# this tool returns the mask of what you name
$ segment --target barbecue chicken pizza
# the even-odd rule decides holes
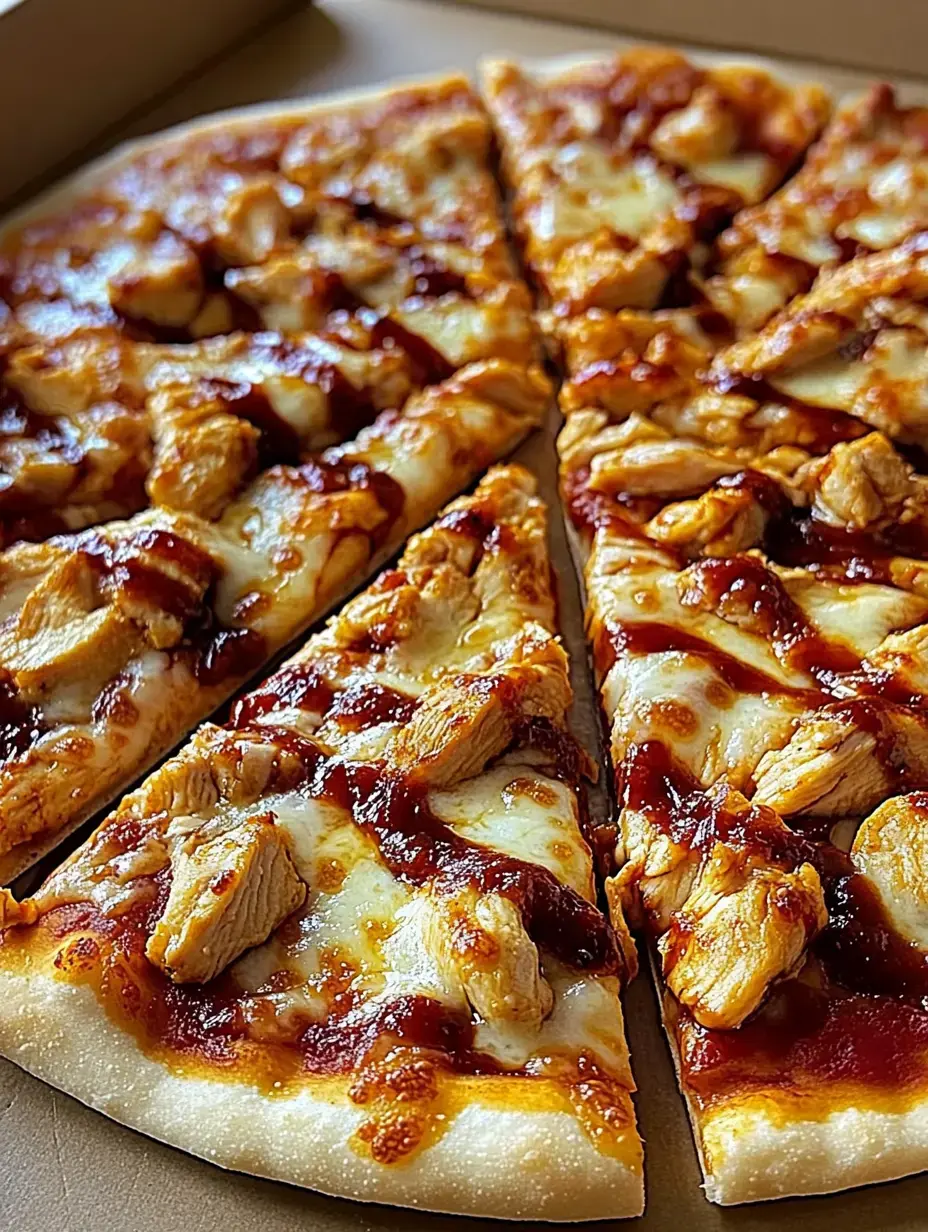
[[[586,588],[591,651],[607,724],[618,801],[612,870],[605,888],[617,924],[627,920],[650,938],[679,1079],[692,1119],[710,1199],[728,1203],[823,1191],[895,1177],[928,1167],[928,401],[928,111],[900,108],[887,87],[843,105],[793,177],[771,197],[773,170],[701,257],[687,256],[686,289],[665,279],[648,246],[663,216],[649,195],[642,233],[595,216],[622,199],[616,187],[634,155],[652,176],[661,165],[629,133],[683,132],[691,142],[721,130],[735,165],[761,143],[733,105],[719,105],[717,79],[675,62],[673,81],[696,80],[691,101],[661,85],[661,103],[630,100],[645,65],[671,65],[669,57],[635,55],[567,70],[493,65],[486,80],[522,238],[563,361],[561,487]],[[826,113],[793,91],[764,106],[765,124],[790,117],[789,168]],[[582,208],[561,266],[555,220],[567,193],[584,207],[590,188],[561,174],[591,160],[605,167],[594,209]],[[628,282],[632,268],[655,271],[652,282]]]
[[[228,116],[152,140],[82,175],[7,227],[0,242],[0,834],[0,881],[127,786],[264,662],[375,568],[441,506],[540,422],[549,392],[537,359],[527,290],[513,272],[488,161],[489,124],[465,78],[454,77],[319,105]]]
[[[566,655],[556,636],[545,509],[526,470],[499,468],[410,543],[398,564],[351,602],[287,664],[236,704],[226,726],[207,725],[124,801],[32,897],[18,902],[5,891],[0,967],[0,1042],[8,1056],[113,1117],[225,1165],[345,1195],[466,1213],[556,1219],[634,1215],[643,1205],[642,1166],[618,991],[635,955],[598,910],[591,852],[584,838],[584,758],[566,726],[571,696]]]

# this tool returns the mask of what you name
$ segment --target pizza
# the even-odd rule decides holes
[[[0,239],[0,728],[0,868],[4,881],[113,798],[262,665],[383,562],[418,527],[538,424],[550,399],[535,340],[528,293],[509,256],[489,160],[490,125],[466,79],[454,77],[313,105],[224,117],[148,141],[84,173],[9,225]]]
[[[543,505],[526,470],[499,467],[407,545],[404,555],[256,689],[238,699],[225,726],[207,723],[118,807],[32,897],[18,902],[4,891],[0,969],[0,1044],[20,1064],[128,1125],[227,1166],[350,1196],[459,1212],[519,1218],[574,1219],[638,1214],[643,1204],[642,1165],[618,989],[636,961],[626,933],[615,933],[597,906],[592,854],[585,837],[585,758],[566,725],[571,698],[567,657],[558,639]]]
[[[743,335],[759,329],[796,294],[807,290],[820,268],[840,265],[854,257],[894,247],[928,224],[928,107],[901,107],[890,85],[878,85],[840,107],[796,175],[767,199],[741,211],[719,238],[710,276],[700,284],[707,301]]]
[[[904,105],[883,85],[847,102],[753,66],[696,64],[675,52],[649,48],[589,60],[484,65],[481,99],[463,76],[207,121],[119,153],[10,222],[0,238],[0,881],[108,804],[113,811],[31,894],[0,890],[0,1049],[19,1064],[118,1120],[219,1164],[344,1196],[465,1214],[560,1221],[634,1216],[644,1209],[642,1154],[621,1001],[643,938],[711,1201],[728,1204],[831,1191],[928,1169],[928,239],[924,107]],[[572,735],[570,665],[559,635],[547,509],[528,470],[495,464],[553,409],[540,338],[560,376],[559,493],[585,595],[591,663],[606,728],[614,815],[592,820],[587,789],[598,768]],[[508,249],[504,196],[528,283]],[[294,655],[293,639],[343,603]],[[344,604],[405,542],[399,561]]]
[[[585,309],[673,306],[691,269],[700,269],[708,255],[708,242],[740,208],[761,202],[792,171],[830,114],[827,93],[815,85],[789,86],[762,69],[733,65],[701,69],[673,50],[640,48],[611,57],[525,66],[510,60],[489,60],[482,68],[483,93],[500,137],[503,168],[511,186],[513,215],[527,266],[543,298],[557,313],[573,315]]]
[[[647,937],[681,1089],[688,1107],[710,1199],[723,1204],[822,1192],[896,1177],[928,1167],[928,1010],[925,849],[928,815],[928,472],[925,462],[928,237],[923,220],[924,110],[901,107],[883,86],[841,107],[791,179],[769,197],[770,181],[698,259],[687,257],[687,287],[638,298],[588,295],[613,275],[612,257],[569,265],[586,290],[580,296],[556,280],[546,216],[525,169],[575,158],[573,121],[549,127],[550,149],[541,157],[520,101],[542,97],[520,69],[493,67],[488,90],[526,251],[562,366],[561,492],[586,593],[588,634],[614,771],[616,814],[605,891],[617,930],[629,924]],[[595,158],[614,160],[614,129],[603,131],[598,91],[577,88],[574,111],[593,116]],[[530,80],[614,81],[621,58],[576,70],[539,67]]]

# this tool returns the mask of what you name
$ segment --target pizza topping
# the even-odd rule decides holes
[[[146,955],[177,983],[209,981],[243,951],[264,941],[275,928],[302,903],[307,889],[293,867],[285,841],[269,813],[226,827],[202,826],[178,842],[173,850],[171,888],[167,903],[146,945]]]
[[[759,810],[724,783],[706,792],[672,760],[664,744],[633,745],[622,767],[625,785],[620,823],[623,865],[611,893],[618,894],[632,919],[645,919],[658,936],[667,985],[703,1025],[729,1028],[739,1025],[763,1000],[771,983],[791,973],[802,960],[806,947],[827,919],[819,875],[803,846],[771,810]]]
[[[533,75],[511,62],[493,61],[484,68],[484,93],[501,134],[504,162],[516,189],[514,207],[530,266],[552,302],[565,314],[589,308],[657,307],[687,264],[700,262],[700,243],[743,205],[759,201],[781,180],[823,126],[829,108],[824,93],[813,87],[788,88],[764,73],[746,67],[699,70],[677,53],[644,47],[609,59],[579,64],[556,74]]]
[[[897,245],[928,222],[928,184],[925,155],[925,108],[900,108],[890,85],[878,85],[840,108],[796,175],[767,200],[741,211],[719,241],[720,270],[702,286],[713,306],[731,319],[741,334],[760,327],[796,293],[806,290],[819,267],[845,261],[867,250],[881,250]]]
[[[538,717],[561,722],[570,700],[563,651],[551,648],[556,665],[532,664],[507,668],[506,675],[461,676],[423,696],[414,716],[388,748],[389,761],[413,780],[439,787],[473,776],[511,743],[520,721]]]

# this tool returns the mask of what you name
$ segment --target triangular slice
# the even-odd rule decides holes
[[[238,701],[227,727],[207,726],[124,802],[30,900],[4,903],[7,927],[0,945],[0,1042],[7,1057],[117,1119],[218,1163],[348,1196],[471,1214],[564,1220],[632,1216],[643,1209],[642,1165],[619,997],[620,981],[634,962],[596,907],[593,860],[583,832],[583,757],[567,729],[568,663],[557,639],[544,507],[527,472],[513,467],[492,470],[473,495],[453,503],[434,526],[411,540],[403,557],[259,688]]]
[[[662,980],[664,1012],[712,1200],[728,1203],[828,1191],[899,1176],[928,1167],[928,1143],[922,1130],[928,1099],[928,960],[922,921],[928,887],[921,858],[928,760],[928,484],[921,465],[924,430],[923,238],[916,235],[896,249],[863,257],[821,277],[761,333],[721,351],[700,375],[699,342],[673,314],[618,314],[593,332],[579,326],[572,354],[585,360],[566,387],[568,418],[559,440],[563,485],[586,583],[589,628],[619,794],[614,875],[607,884],[610,902],[651,937]],[[618,362],[595,371],[584,348],[610,348]]]
[[[701,285],[708,300],[743,335],[763,326],[795,293],[807,290],[820,268],[838,265],[856,256],[894,246],[928,224],[928,109],[922,106],[900,107],[890,85],[880,84],[841,106],[797,173],[779,192],[739,213],[718,241],[713,275]]]
[[[0,255],[0,292],[9,306],[3,330],[0,543],[99,522],[98,528],[36,542],[16,542],[0,555],[0,881],[8,878],[147,768],[273,653],[316,619],[541,419],[550,395],[537,355],[527,291],[513,273],[489,162],[490,124],[465,79],[451,78],[287,110],[220,117],[131,149],[58,191],[7,234]]]
[[[562,59],[523,66],[507,60],[492,60],[483,65],[483,91],[500,139],[504,171],[512,189],[514,219],[523,243],[526,262],[547,304],[563,315],[591,308],[654,307],[673,301],[690,268],[701,268],[707,253],[705,244],[741,207],[759,202],[785,178],[820,131],[830,111],[826,93],[818,86],[790,86],[755,67],[734,64],[702,69],[668,48],[639,48],[621,54],[591,59]]]

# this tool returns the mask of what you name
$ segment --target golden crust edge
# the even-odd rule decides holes
[[[0,970],[0,1050],[20,1067],[116,1121],[217,1165],[347,1198],[487,1217],[568,1222],[636,1216],[644,1209],[642,1169],[597,1151],[569,1112],[505,1110],[475,1102],[462,1110],[437,1142],[403,1165],[379,1166],[355,1153],[348,1141],[364,1117],[361,1110],[302,1091],[293,1096],[269,1098],[253,1087],[186,1077],[145,1056],[132,1038],[110,1021],[89,988],[57,980],[42,970]]]

